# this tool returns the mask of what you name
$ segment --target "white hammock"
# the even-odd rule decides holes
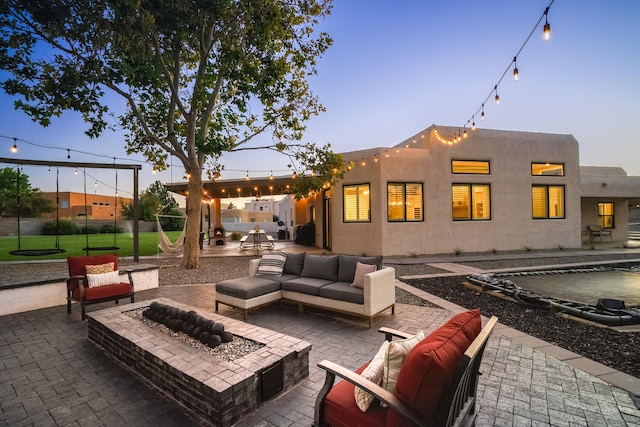
[[[158,244],[158,246],[165,254],[169,254],[174,255],[179,253],[183,250],[187,223],[186,220],[187,216],[182,216],[162,215],[156,214],[157,229],[161,239]],[[166,233],[162,228],[159,217],[166,217],[183,218],[185,219],[182,232],[177,239],[175,243],[171,241]]]

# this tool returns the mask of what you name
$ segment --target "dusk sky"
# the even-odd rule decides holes
[[[317,64],[318,75],[310,78],[311,87],[328,111],[309,122],[304,142],[330,143],[336,152],[395,145],[432,124],[462,127],[490,93],[551,0],[507,1],[427,1],[337,0],[331,14],[318,28],[330,33],[335,42]],[[580,142],[580,165],[621,166],[631,175],[640,175],[640,139],[634,124],[640,117],[640,1],[555,0],[547,17],[552,32],[551,41],[542,42],[542,22],[516,60],[521,80],[514,83],[510,70],[498,88],[502,105],[496,108],[492,95],[485,108],[486,119],[481,123],[476,116],[476,126],[494,129],[571,134]],[[83,133],[87,128],[80,116],[68,112],[45,129],[34,123],[23,113],[13,110],[13,97],[0,94],[0,157],[66,161],[66,148],[108,156],[103,158],[72,152],[72,161],[112,162],[112,157],[126,158],[122,133],[106,132],[99,140],[92,140]],[[228,153],[221,162],[227,167],[221,178],[252,176],[285,175],[288,159],[275,153]],[[156,179],[166,182],[182,180],[183,168],[176,164],[172,170],[152,176],[150,165],[143,165],[139,189],[145,189]],[[94,188],[94,178],[88,178],[87,190],[99,194],[113,194],[113,190],[101,184],[114,184],[115,172],[86,171],[100,183]],[[44,169],[24,166],[33,185],[45,191],[55,191],[55,183]],[[72,170],[60,170],[61,190],[82,192],[82,176],[75,177]],[[122,196],[131,196],[131,172],[120,172],[118,180]],[[109,97],[110,103],[118,112],[124,108],[119,98]],[[19,153],[11,154],[12,138],[18,138]],[[64,149],[57,150],[35,147],[19,140]],[[142,156],[133,155],[130,161],[141,163]],[[460,143],[473,144],[470,137]],[[271,140],[266,135],[258,143]]]

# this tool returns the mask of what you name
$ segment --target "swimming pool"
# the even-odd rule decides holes
[[[640,305],[640,273],[633,270],[612,270],[606,271],[565,273],[561,274],[520,273],[515,275],[499,275],[504,279],[508,279],[523,289],[540,295],[564,299],[587,304],[595,304],[599,298],[607,298],[623,300],[627,306]]]

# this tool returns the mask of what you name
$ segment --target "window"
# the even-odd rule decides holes
[[[564,169],[564,165],[557,163],[531,163],[531,174],[541,176],[565,176]]]
[[[69,208],[69,201],[67,200],[61,200],[60,203],[60,208],[66,209],[64,208]]]
[[[544,219],[563,218],[565,217],[564,206],[564,186],[533,185],[532,190],[532,217],[535,219]]]
[[[346,185],[343,187],[344,211],[344,222],[370,222],[370,188],[369,184],[359,184],[357,185]]]
[[[479,174],[488,175],[490,172],[490,165],[489,161],[478,161],[456,160],[452,160],[452,174]]]
[[[614,229],[614,203],[610,202],[606,202],[604,203],[598,203],[598,224],[604,229]]]
[[[490,220],[490,184],[452,184],[452,216],[453,220]]]
[[[387,188],[388,210],[388,221],[398,222],[423,221],[423,198],[422,196],[423,188],[422,183],[388,183]]]

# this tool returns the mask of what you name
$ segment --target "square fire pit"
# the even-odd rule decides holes
[[[198,422],[215,426],[231,426],[243,416],[254,411],[262,402],[282,393],[308,376],[310,343],[273,331],[212,313],[208,313],[165,298],[160,298],[87,313],[89,341],[102,348],[111,357],[146,383],[156,388],[166,397],[178,403]],[[237,336],[263,344],[258,350],[232,361],[226,361],[159,330],[154,329],[123,313],[149,306],[154,301],[188,311],[192,310],[204,317],[224,324],[226,330]]]

